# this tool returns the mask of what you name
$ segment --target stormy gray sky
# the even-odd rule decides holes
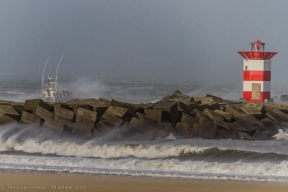
[[[287,84],[288,80],[288,34],[288,0],[282,0],[269,1],[265,0],[152,0],[0,0],[0,79],[7,78],[27,78],[40,79],[45,61],[50,54],[52,56],[46,70],[54,73],[60,56],[64,55],[59,71],[59,77],[87,77],[146,80],[160,82],[223,82],[227,81],[233,83],[242,82],[242,67],[243,59],[236,51],[241,50],[250,50],[250,42],[258,39],[266,43],[266,51],[279,51],[272,61],[272,84]]]

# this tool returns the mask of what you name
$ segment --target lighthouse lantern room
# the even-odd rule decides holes
[[[278,52],[265,52],[265,43],[258,40],[251,43],[251,51],[237,51],[244,59],[243,72],[243,98],[246,98],[250,102],[263,102],[267,99],[270,99],[271,85],[271,60]]]

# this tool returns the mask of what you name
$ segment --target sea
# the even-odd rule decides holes
[[[71,173],[86,174],[115,175],[123,176],[183,179],[224,180],[276,182],[288,182],[288,132],[282,128],[273,140],[261,140],[257,141],[243,140],[224,140],[184,139],[171,134],[166,138],[159,138],[152,141],[115,141],[108,135],[95,139],[86,140],[64,136],[55,135],[50,132],[41,132],[31,128],[23,129],[16,133],[8,126],[0,128],[0,170],[4,171],[37,172]],[[219,82],[213,82],[205,84],[199,84],[187,83],[177,84],[161,82],[156,83],[139,81],[81,78],[59,80],[59,86],[67,89],[73,93],[73,97],[82,99],[91,98],[99,98],[114,99],[134,103],[141,103],[156,102],[167,95],[171,95],[174,91],[178,90],[189,96],[202,96],[208,94],[215,95],[227,100],[238,100],[241,96],[242,84],[226,84]],[[12,100],[18,102],[23,102],[27,99],[37,98],[41,97],[41,82],[37,80],[18,80],[9,79],[0,81],[0,100]],[[275,86],[272,90],[276,102],[281,102],[277,100],[288,88]]]

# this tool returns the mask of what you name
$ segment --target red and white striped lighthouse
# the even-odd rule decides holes
[[[246,98],[250,102],[263,102],[267,99],[270,99],[271,81],[271,60],[278,52],[265,52],[265,43],[258,41],[251,43],[251,51],[237,51],[244,59],[243,72],[243,98]]]

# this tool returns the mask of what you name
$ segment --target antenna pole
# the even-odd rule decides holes
[[[43,93],[44,79],[44,73],[48,62],[50,58],[50,55],[49,55],[44,66],[42,74],[42,78],[41,91],[41,96]]]
[[[58,72],[59,66],[62,60],[63,56],[64,55],[62,55],[58,63],[56,71],[55,82],[55,91],[57,91],[58,77]]]

